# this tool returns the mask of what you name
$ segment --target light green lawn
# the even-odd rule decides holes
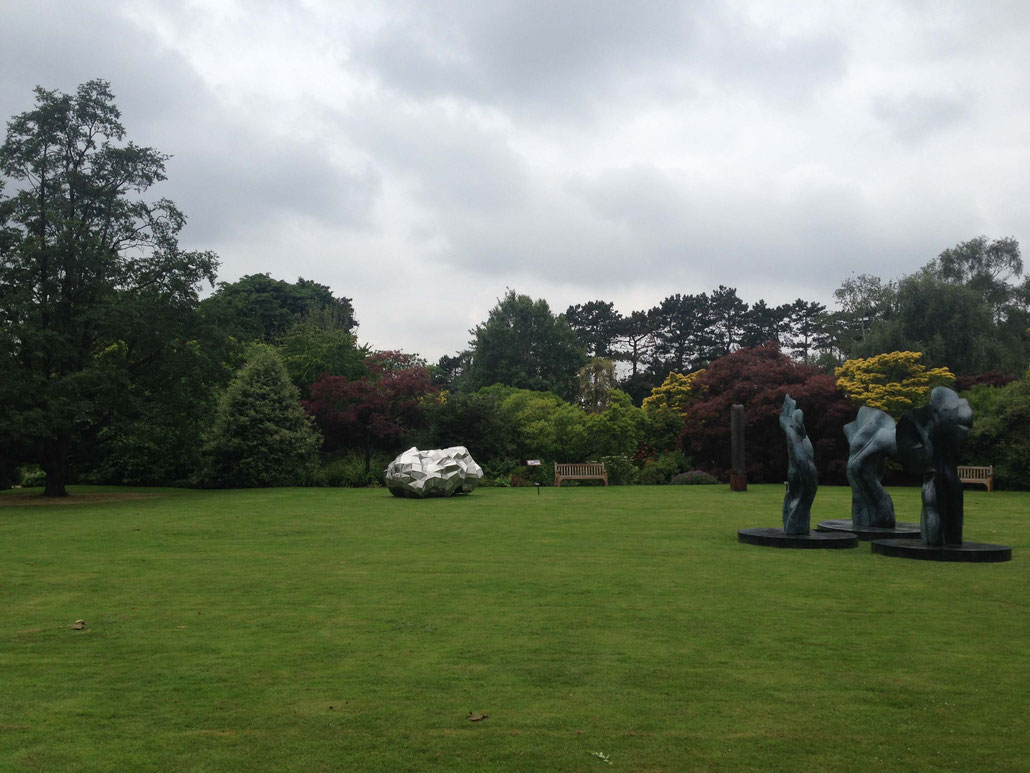
[[[0,770],[608,770],[602,752],[617,770],[1028,770],[1030,756],[1030,494],[968,491],[966,539],[1014,546],[1012,563],[979,565],[935,563],[874,556],[865,542],[856,550],[792,551],[737,544],[737,528],[779,525],[782,486],[755,486],[738,495],[721,486],[481,489],[469,497],[424,501],[397,499],[380,490],[283,489],[236,491],[148,490],[154,498],[0,507]],[[815,502],[815,519],[849,516],[850,490],[823,486]],[[918,521],[919,491],[894,489],[900,520]],[[73,488],[73,493],[126,493],[126,489]],[[469,723],[469,711],[489,716]]]

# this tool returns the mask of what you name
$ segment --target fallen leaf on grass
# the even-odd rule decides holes
[[[474,722],[485,720],[489,715],[484,714],[480,713],[469,712],[468,717],[467,717],[469,721]]]
[[[75,621],[76,622],[69,627],[74,630],[82,630],[86,628],[86,624],[84,620],[79,619]]]
[[[188,627],[185,625],[179,625],[175,627],[178,629],[184,629]]]

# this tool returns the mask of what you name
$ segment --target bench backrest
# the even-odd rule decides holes
[[[965,478],[979,480],[989,478],[993,476],[993,466],[957,466],[957,473],[960,479]]]
[[[605,474],[604,463],[556,463],[556,474],[563,476],[590,475],[601,475]]]

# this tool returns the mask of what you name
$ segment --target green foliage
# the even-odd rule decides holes
[[[1030,434],[1027,430],[1030,425],[1030,378],[1025,377],[1001,387],[979,385],[964,393],[974,411],[974,423],[963,452],[963,459],[967,464],[982,465],[994,465],[994,478],[999,488],[1030,489]]]
[[[502,404],[502,411],[513,419],[517,440],[517,458],[545,458],[563,461],[580,461],[585,459],[591,449],[587,414],[577,406],[571,405],[552,393],[513,390]]]
[[[46,474],[38,465],[30,464],[20,468],[21,476],[21,486],[24,488],[35,488],[44,486],[46,479]]]
[[[533,300],[510,289],[490,312],[487,321],[478,325],[472,332],[474,337],[470,343],[471,359],[466,376],[469,389],[475,389],[497,384],[523,389],[552,392],[569,400],[576,394],[578,370],[586,363],[586,354],[564,316],[554,316],[545,300]]]
[[[629,395],[619,390],[612,390],[607,411],[588,415],[587,434],[588,455],[593,456],[624,455],[632,456],[646,436],[651,423],[643,410],[633,405]]]
[[[718,480],[709,473],[699,470],[691,470],[674,476],[670,483],[674,485],[710,485],[717,484]]]
[[[596,413],[606,410],[610,403],[612,391],[615,387],[616,381],[614,362],[609,359],[594,357],[578,372],[578,403],[589,413]]]
[[[652,459],[647,459],[639,471],[639,483],[647,485],[657,485],[668,484],[675,475],[690,469],[692,462],[681,449],[662,454]]]
[[[303,396],[307,397],[309,386],[324,374],[343,376],[350,380],[361,379],[368,371],[365,361],[369,353],[368,346],[358,346],[356,337],[344,328],[327,326],[318,322],[324,315],[316,314],[303,319],[291,327],[278,343],[278,348],[291,380]]]
[[[967,287],[978,293],[993,312],[996,319],[1000,319],[1012,310],[1013,305],[1025,306],[1027,298],[1021,297],[1025,281],[1019,243],[1012,237],[989,241],[986,236],[980,236],[943,251],[937,258],[926,266],[926,270],[938,279]]]
[[[315,461],[320,439],[312,427],[312,422],[299,403],[297,390],[290,382],[281,358],[274,349],[266,348],[257,353],[235,377],[219,402],[213,428],[205,448],[207,463],[203,484],[219,487],[253,487],[298,485],[307,478]]]
[[[513,459],[494,459],[481,462],[477,459],[484,471],[484,477],[480,484],[481,486],[506,488],[512,486],[512,477],[521,467],[520,463]]]
[[[582,304],[574,304],[565,311],[565,319],[575,332],[580,343],[591,357],[609,359],[614,356],[615,341],[619,336],[623,321],[611,302],[597,300]]]
[[[0,174],[15,183],[12,195],[0,195],[0,350],[0,442],[20,460],[39,462],[47,473],[47,495],[64,496],[72,451],[100,430],[139,410],[140,401],[169,401],[168,390],[178,387],[168,362],[195,337],[190,328],[201,281],[213,282],[218,261],[212,252],[183,252],[176,241],[186,218],[171,201],[142,195],[164,177],[165,154],[124,141],[125,132],[107,82],[96,80],[81,85],[73,95],[36,88],[36,108],[11,119],[0,153]]]
[[[639,483],[639,471],[628,456],[623,454],[602,456],[599,461],[603,463],[608,476],[609,485],[631,485]]]
[[[925,272],[904,278],[898,285],[896,316],[875,322],[856,352],[862,357],[893,351],[921,351],[930,367],[947,367],[958,375],[976,374],[998,367],[1008,371],[1018,367],[1019,342],[1002,339],[992,317],[992,312],[979,293],[970,288],[940,280]]]
[[[502,387],[491,387],[472,393],[448,393],[441,402],[431,405],[428,409],[431,431],[432,447],[441,448],[462,445],[466,447],[477,462],[484,466],[496,460],[515,459],[521,451],[513,418],[503,407],[504,399],[512,390]]]
[[[364,453],[359,450],[353,450],[338,456],[321,459],[311,471],[305,481],[305,485],[315,487],[335,487],[360,488],[376,485],[382,485],[384,481],[383,476],[387,467],[394,457],[390,454],[382,451],[373,452],[369,471],[366,475]]]
[[[300,277],[294,284],[272,278],[267,274],[254,274],[245,276],[234,282],[220,282],[217,291],[201,303],[201,310],[230,335],[241,341],[275,342],[301,321],[314,319],[319,328],[351,332],[357,324],[350,298],[334,296],[328,287]]]

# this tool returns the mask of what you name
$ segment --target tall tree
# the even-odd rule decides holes
[[[95,434],[119,408],[119,398],[142,370],[149,367],[182,341],[183,320],[193,314],[201,281],[213,282],[218,262],[213,253],[180,251],[177,238],[186,218],[169,199],[143,198],[142,193],[164,178],[166,155],[124,140],[125,132],[107,82],[95,80],[82,84],[73,95],[36,88],[36,107],[11,119],[0,153],[0,174],[16,183],[13,194],[0,196],[0,368],[4,374],[0,391],[0,418],[5,446],[16,447],[21,460],[38,462],[46,472],[46,496],[65,496],[69,454],[83,434]],[[146,322],[154,311],[169,324],[158,336]]]
[[[977,290],[943,281],[924,271],[906,277],[898,283],[896,315],[873,324],[861,345],[855,351],[861,357],[896,351],[921,351],[929,367],[947,367],[957,375],[971,375],[998,368],[1011,373],[1023,367],[1021,341],[1018,337],[1003,336],[993,319],[991,309]]]
[[[653,360],[651,366],[652,371],[661,378],[670,371],[687,372],[705,364],[707,353],[710,349],[713,337],[710,301],[707,295],[703,293],[698,295],[685,295],[677,294],[669,296],[648,313],[653,317],[655,343]]]
[[[739,298],[735,288],[730,288],[720,285],[716,290],[712,291],[709,303],[709,314],[711,322],[712,343],[706,359],[713,360],[726,355],[733,351],[740,343],[745,331],[745,324],[748,317],[749,305]]]
[[[325,314],[317,313],[303,318],[288,331],[279,341],[278,348],[291,379],[303,397],[307,396],[309,386],[323,374],[340,375],[353,379],[359,378],[366,373],[365,359],[369,353],[368,346],[358,346],[356,338],[353,334],[332,324],[325,324]]]
[[[307,318],[317,317],[320,328],[352,332],[357,326],[351,299],[344,297],[336,297],[327,286],[302,278],[293,283],[273,278],[267,274],[245,275],[235,282],[220,282],[217,291],[201,303],[203,312],[216,320],[229,334],[243,341],[275,342],[283,336],[296,324]]]
[[[490,312],[487,320],[470,331],[474,336],[470,343],[472,358],[466,375],[471,389],[476,389],[498,383],[515,387],[540,391],[551,391],[569,400],[576,395],[578,370],[586,363],[586,354],[563,315],[554,316],[545,300],[533,300],[528,296],[509,290]]]
[[[233,380],[220,400],[211,434],[205,448],[208,466],[205,477],[208,484],[219,487],[255,487],[299,485],[317,457],[319,438],[298,400],[300,394],[290,381],[280,356],[271,347],[260,347]]]
[[[1016,299],[1027,280],[1023,275],[1023,265],[1018,241],[1011,237],[989,241],[986,236],[979,236],[944,251],[926,266],[926,270],[940,280],[965,286],[979,293],[992,310],[996,321],[1000,321],[1005,315],[1006,308]]]
[[[814,360],[817,352],[830,344],[825,317],[826,308],[824,304],[799,298],[789,305],[785,319],[787,342],[793,356],[800,362],[808,364]]]
[[[591,357],[608,358],[613,357],[613,348],[619,333],[621,317],[615,310],[612,302],[596,300],[587,303],[570,306],[565,313],[566,321],[575,332],[580,343]]]
[[[611,399],[611,395],[616,386],[615,369],[614,362],[609,359],[594,357],[579,371],[578,378],[579,384],[578,401],[587,413],[599,413],[608,409]]]
[[[834,320],[834,339],[845,354],[852,355],[857,347],[864,339],[874,322],[894,316],[896,312],[897,288],[895,281],[885,282],[879,277],[868,274],[860,274],[847,277],[833,293],[841,314]]]
[[[642,365],[650,359],[654,341],[654,321],[652,316],[642,311],[633,311],[629,316],[621,318],[617,329],[615,358],[630,363],[630,378],[636,377]]]
[[[764,300],[760,299],[749,308],[744,315],[742,334],[739,343],[742,348],[752,348],[765,345],[771,342],[779,344],[781,335],[784,331],[786,317],[789,309],[789,305],[769,307]]]

